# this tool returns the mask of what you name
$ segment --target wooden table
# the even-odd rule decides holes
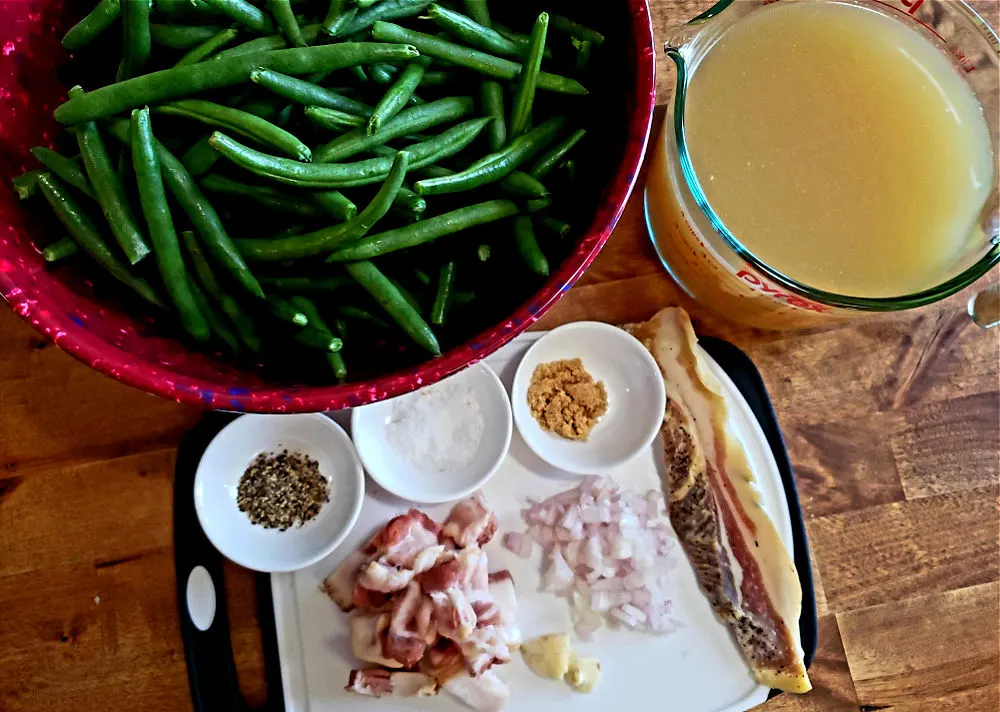
[[[804,697],[780,696],[760,709],[790,711],[992,712],[997,709],[1000,608],[997,501],[1000,448],[999,331],[981,332],[964,315],[964,295],[924,310],[804,333],[760,333],[732,326],[689,303],[667,279],[648,243],[637,194],[603,253],[577,285],[538,325],[540,329],[583,318],[620,322],[643,320],[662,306],[681,303],[693,313],[701,333],[725,337],[753,356],[768,386],[785,435],[807,521],[820,615],[820,644],[811,672],[816,690]],[[178,622],[172,544],[172,475],[176,446],[182,434],[201,417],[197,410],[140,393],[97,374],[58,351],[5,308],[0,310],[0,711],[90,712],[126,709],[173,712],[191,708]],[[253,576],[236,566],[227,567],[227,594],[241,686],[252,705],[265,700]],[[659,30],[704,10],[704,0],[651,0]],[[996,0],[977,3],[994,26],[999,26]],[[660,63],[660,105],[669,97],[668,67]]]

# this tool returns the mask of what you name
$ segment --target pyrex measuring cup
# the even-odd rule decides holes
[[[678,69],[676,89],[651,163],[646,192],[647,223],[658,254],[675,281],[700,303],[736,321],[765,328],[798,328],[833,319],[843,319],[860,313],[905,310],[938,301],[972,284],[1000,261],[1000,198],[995,167],[991,189],[965,253],[933,287],[900,296],[868,297],[824,291],[797,280],[761,260],[723,222],[706,196],[689,156],[685,127],[685,103],[687,88],[701,61],[729,27],[773,2],[846,2],[867,7],[897,18],[934,43],[971,87],[983,109],[995,154],[1000,148],[1000,42],[995,32],[962,0],[723,0],[678,29],[667,41],[664,48]]]

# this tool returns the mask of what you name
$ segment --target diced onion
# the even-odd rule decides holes
[[[543,588],[570,600],[577,635],[586,640],[603,625],[610,624],[659,635],[669,634],[680,626],[670,615],[671,601],[668,595],[669,576],[675,561],[669,556],[676,542],[665,513],[663,497],[657,490],[649,490],[643,494],[618,488],[610,478],[591,476],[581,481],[580,485],[540,502],[530,501],[522,516],[529,529],[524,533],[507,533],[503,545],[516,554],[527,559],[536,542],[547,552],[544,558]]]

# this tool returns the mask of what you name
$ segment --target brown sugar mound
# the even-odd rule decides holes
[[[597,381],[584,369],[581,359],[575,358],[540,364],[535,368],[529,385],[527,398],[531,412],[542,428],[568,439],[586,441],[598,420],[607,410],[608,402],[606,389],[604,383]]]

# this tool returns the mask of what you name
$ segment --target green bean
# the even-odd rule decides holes
[[[503,56],[517,57],[523,54],[522,46],[507,39],[486,25],[478,22],[465,15],[447,9],[433,3],[428,9],[427,16],[436,24],[465,45],[487,52]]]
[[[262,277],[261,281],[266,285],[287,292],[318,292],[333,291],[344,287],[353,284],[353,280],[346,276],[338,277],[317,278],[298,276],[290,276],[286,277]]]
[[[200,177],[208,173],[219,159],[219,154],[212,147],[209,142],[210,135],[206,135],[188,149],[181,157],[181,161],[192,177]]]
[[[237,354],[241,352],[240,342],[229,326],[213,306],[192,275],[185,273],[184,278],[187,288],[191,294],[193,303],[207,324],[210,334],[214,333],[220,340],[226,344],[232,353]]]
[[[141,75],[151,52],[151,42],[149,18],[151,7],[151,0],[126,0],[123,6],[121,15],[123,35],[121,62],[116,79],[120,81]]]
[[[195,301],[190,289],[177,235],[169,207],[153,136],[148,109],[133,110],[131,120],[131,153],[141,205],[148,229],[158,269],[168,295],[175,307],[183,327],[197,341],[207,341],[210,336],[210,327]]]
[[[491,151],[498,151],[504,146],[507,140],[507,132],[504,114],[504,100],[502,84],[493,80],[484,80],[480,88],[480,105],[482,113],[492,119],[487,127],[487,140]]]
[[[321,208],[324,213],[336,218],[344,220],[352,220],[357,214],[357,208],[355,204],[338,191],[334,190],[329,190],[325,191],[318,191],[311,194],[313,201]]]
[[[544,184],[532,176],[522,171],[514,171],[501,180],[499,185],[508,192],[517,196],[533,198],[544,198],[550,194]]]
[[[548,197],[541,198],[529,199],[524,202],[525,212],[533,214],[545,210],[551,206],[553,201],[551,197],[547,196]]]
[[[549,18],[547,13],[541,12],[536,21],[531,36],[528,55],[525,59],[522,72],[519,74],[517,87],[514,94],[510,132],[510,138],[515,139],[526,132],[530,126],[531,113],[546,40]]]
[[[358,7],[363,9],[371,6],[381,1],[382,0],[355,0]]]
[[[132,289],[141,297],[154,305],[163,306],[162,302],[148,283],[143,279],[132,274],[126,265],[122,263],[106,245],[92,221],[74,200],[57,178],[46,172],[37,177],[38,188],[62,224],[77,243],[114,277],[122,283]]]
[[[440,355],[440,348],[437,339],[430,327],[387,277],[371,262],[367,260],[345,264],[347,271],[362,287],[374,297],[386,312],[411,339],[433,355]]]
[[[436,71],[427,71],[425,72],[420,84],[421,87],[435,88],[449,85],[460,80],[461,77],[456,72],[448,71],[438,70]]]
[[[402,150],[396,156],[388,176],[377,194],[361,213],[347,222],[307,234],[278,239],[239,240],[237,245],[243,255],[250,261],[281,261],[306,257],[325,253],[362,238],[388,211],[402,183],[409,165],[409,154]]]
[[[462,208],[409,225],[382,233],[369,236],[365,239],[337,251],[327,257],[327,262],[338,262],[369,259],[400,250],[428,243],[441,237],[517,214],[518,210],[516,204],[508,200],[494,200]]]
[[[33,170],[14,177],[11,182],[20,200],[26,200],[34,196],[37,191],[37,178],[43,172],[38,170]]]
[[[458,45],[440,38],[407,29],[391,23],[377,21],[373,28],[373,36],[378,40],[386,42],[404,41],[416,47],[421,54],[454,63],[493,78],[510,80],[516,78],[522,70],[521,64],[502,58]],[[538,88],[559,93],[575,95],[585,95],[589,92],[583,85],[574,79],[539,71],[537,82]]]
[[[305,116],[319,127],[331,130],[347,131],[365,125],[365,118],[335,109],[331,109],[314,106],[307,106],[304,111]]]
[[[379,21],[400,19],[418,15],[430,4],[431,0],[384,0],[378,4],[358,13],[352,21],[344,26],[337,34],[337,36],[348,36],[365,31]]]
[[[392,164],[392,159],[384,156],[354,163],[330,164],[306,164],[261,153],[243,145],[217,131],[209,141],[227,159],[250,171],[283,183],[310,188],[342,188],[366,185],[384,180]],[[488,119],[474,119],[458,125],[427,141],[408,146],[406,150],[411,156],[411,169],[416,169],[458,153],[471,143],[481,131]]]
[[[250,75],[251,81],[291,101],[304,105],[342,111],[362,117],[368,117],[372,110],[369,106],[317,85],[303,80],[266,69],[254,69]]]
[[[281,34],[285,37],[288,44],[294,47],[303,47],[307,45],[289,0],[268,0],[267,8],[274,20]]]
[[[270,312],[277,318],[281,320],[300,327],[306,327],[309,323],[308,316],[290,302],[282,298],[272,294],[267,297],[267,305]]]
[[[88,15],[67,31],[62,40],[62,46],[70,52],[75,51],[89,44],[116,21],[121,13],[120,0],[101,0]]]
[[[217,52],[222,48],[233,42],[238,35],[238,31],[233,28],[227,28],[220,31],[206,40],[202,43],[196,46],[183,55],[174,66],[182,66],[199,63]]]
[[[180,25],[151,23],[150,27],[151,39],[156,45],[178,50],[188,50],[198,46],[211,38],[224,29],[221,25]]]
[[[342,34],[345,28],[352,23],[359,12],[359,8],[355,7],[349,9],[329,23],[324,21],[323,26],[323,30],[328,36],[335,37]]]
[[[469,168],[450,176],[422,179],[415,184],[414,189],[418,194],[427,195],[456,192],[476,188],[502,179],[511,173],[541,150],[553,140],[562,127],[565,121],[564,117],[553,117],[529,132],[517,138],[499,152],[491,154],[473,164]]]
[[[431,284],[431,279],[430,275],[426,272],[419,269],[415,269],[414,274],[417,279],[421,284],[423,286],[428,288]]]
[[[179,160],[160,143],[155,143],[166,187],[187,215],[196,232],[214,259],[228,271],[240,285],[253,295],[262,299],[264,295],[259,283],[249,269],[227,233],[216,211]],[[110,130],[116,138],[124,143],[128,143],[130,131],[128,122],[115,121],[110,124]]]
[[[215,21],[221,17],[221,13],[209,5],[203,0],[156,0],[155,9],[158,14],[166,15],[169,19],[204,20],[210,18]]]
[[[336,379],[342,382],[346,379],[347,373],[347,369],[345,360],[340,352],[332,352],[325,355],[330,365]]]
[[[368,122],[367,129],[368,135],[373,135],[377,133],[382,125],[394,117],[405,107],[423,78],[426,70],[430,63],[430,58],[420,57],[409,63],[392,86],[387,90],[374,109]]]
[[[388,328],[388,324],[383,320],[364,309],[350,305],[345,304],[338,307],[338,312],[345,317],[370,324],[375,327],[384,329]],[[351,283],[355,284],[353,278]]]
[[[565,238],[571,233],[572,229],[570,225],[565,222],[548,215],[541,215],[535,217],[544,227],[553,232],[561,238]]]
[[[395,68],[391,65],[383,63],[371,65],[368,72],[372,81],[381,85],[388,85],[394,82],[396,73]]]
[[[445,323],[447,311],[450,304],[454,286],[456,266],[453,260],[443,264],[440,272],[437,290],[431,313],[431,322],[436,325],[442,325]]]
[[[78,253],[79,249],[77,244],[71,237],[65,237],[43,249],[42,253],[45,260],[50,263],[59,261]]]
[[[314,341],[310,338],[312,334],[300,332],[295,338],[302,343],[312,346],[317,346],[330,352],[327,359],[335,371],[335,375],[341,372],[346,373],[346,369],[342,368],[342,361],[328,358],[337,354],[342,349],[343,343],[341,339],[334,336],[311,300],[301,295],[290,296],[290,301],[299,309],[309,317],[311,327],[308,331],[320,336],[322,340]],[[343,374],[337,377],[342,378]]]
[[[202,0],[207,4],[229,17],[237,23],[254,32],[261,34],[268,35],[274,32],[274,26],[269,17],[261,9],[256,7],[245,0]]]
[[[467,15],[479,24],[490,28],[492,24],[486,0],[463,0],[463,4]]]
[[[394,287],[398,290],[401,295],[414,310],[423,317],[423,310],[419,302],[416,298],[402,283],[395,279],[390,278],[390,281]]]
[[[391,208],[412,222],[420,219],[426,210],[426,201],[420,196],[403,186],[401,187],[394,200]]]
[[[293,235],[301,234],[305,228],[303,224],[295,223],[291,223],[275,233],[269,236],[275,238],[285,237]],[[262,279],[260,283],[264,283]]]
[[[79,159],[65,157],[58,153],[46,147],[36,147],[31,150],[32,155],[45,167],[63,181],[84,193],[89,197],[96,198]]]
[[[297,215],[308,218],[319,218],[327,213],[318,206],[305,201],[299,197],[278,191],[270,187],[250,185],[215,174],[210,174],[203,177],[200,181],[201,187],[210,192],[247,197],[252,199],[253,204],[282,213]]]
[[[231,86],[245,82],[255,68],[261,67],[291,74],[307,74],[320,70],[332,70],[364,63],[383,61],[407,60],[418,56],[418,52],[410,46],[376,43],[343,43],[332,45],[290,49],[246,55],[223,59],[219,57],[208,63],[170,68],[103,87],[71,98],[55,110],[55,119],[61,123],[70,124],[105,117],[145,104],[153,104],[199,92]]]
[[[302,161],[309,161],[313,158],[310,149],[295,136],[272,123],[247,112],[198,99],[187,99],[175,101],[155,107],[154,112],[187,118],[249,138],[265,146],[271,147],[284,154]]]
[[[219,60],[259,53],[279,50],[288,48],[288,42],[282,34],[276,34],[265,37],[259,37],[220,52],[215,58]],[[321,34],[321,25],[313,24],[300,27],[304,40],[309,44],[316,43]]]
[[[530,170],[529,172],[531,176],[539,179],[543,178],[552,171],[572,148],[586,135],[586,131],[582,129],[578,129],[571,134],[565,139],[544,153]]]
[[[491,249],[489,244],[482,243],[477,248],[477,257],[481,262],[485,262],[489,260],[491,255]]]
[[[378,134],[370,135],[366,129],[358,128],[316,148],[314,159],[318,163],[335,163],[397,138],[428,129],[443,123],[456,120],[472,112],[474,108],[474,101],[469,97],[451,97],[406,109],[383,125]]]
[[[113,168],[96,122],[87,122],[78,127],[77,138],[87,175],[90,183],[113,234],[131,264],[136,264],[148,254],[150,250],[137,223],[122,186]]]
[[[240,306],[238,302],[225,291],[206,258],[192,231],[182,231],[181,236],[198,280],[211,299],[216,302],[235,327],[241,342],[253,352],[258,353],[263,347],[253,320]]]
[[[457,291],[452,294],[451,303],[454,306],[463,306],[474,302],[476,298],[475,292],[469,291]]]
[[[592,29],[560,15],[551,15],[551,23],[553,29],[574,39],[582,41],[588,41],[597,46],[602,45],[605,39],[602,34]]]
[[[592,53],[593,43],[589,40],[578,40],[574,39],[573,44],[577,51],[576,60],[576,68],[579,73],[583,73],[588,67]]]
[[[347,4],[347,0],[329,0],[329,7],[322,23],[323,31],[335,37],[338,30],[343,23]]]
[[[518,250],[529,269],[540,276],[548,276],[549,272],[548,262],[538,244],[534,231],[531,216],[523,215],[514,219],[513,229]]]
[[[341,339],[335,336],[331,332],[318,329],[310,325],[296,332],[293,338],[298,342],[307,347],[321,350],[331,355],[338,352],[342,349],[343,343]]]
[[[357,84],[368,84],[369,78],[365,71],[364,67],[360,66],[351,67],[348,69]]]
[[[515,196],[532,198],[545,197],[549,195],[547,188],[536,179],[520,171],[514,171],[502,179],[498,184],[500,188]],[[421,173],[430,178],[440,178],[455,175],[456,172],[441,166],[432,165],[422,169]]]

